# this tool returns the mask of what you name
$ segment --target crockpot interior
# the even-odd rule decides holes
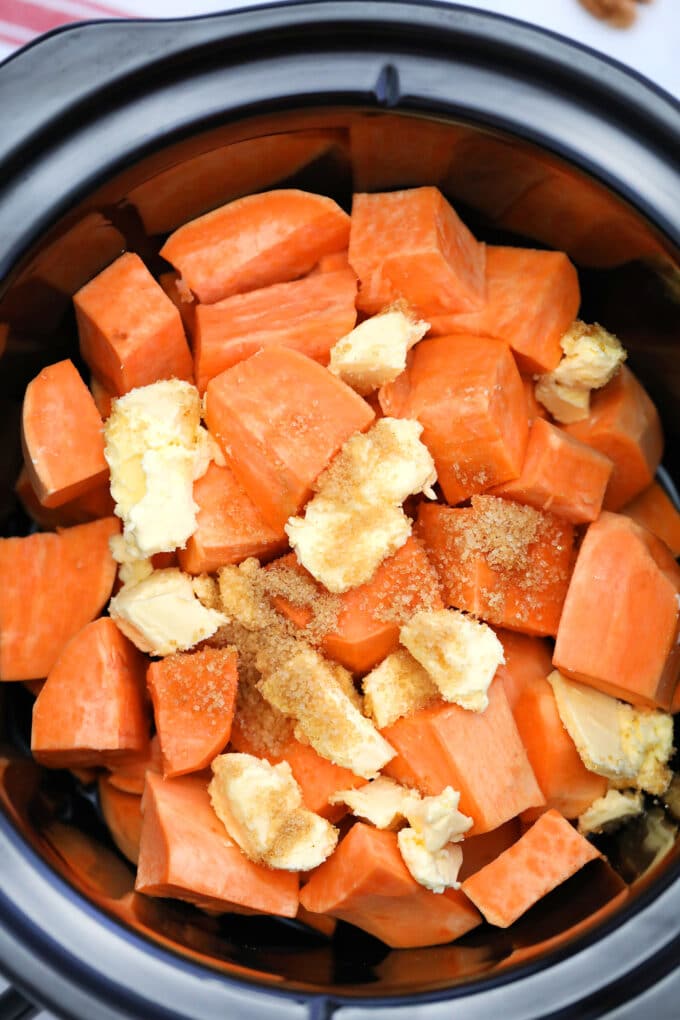
[[[582,317],[616,331],[630,351],[630,361],[660,408],[667,435],[665,465],[671,478],[680,476],[678,454],[680,363],[677,354],[680,281],[671,245],[642,216],[596,181],[539,148],[485,128],[429,117],[344,107],[255,117],[200,134],[160,150],[109,180],[75,206],[35,245],[11,278],[0,304],[0,519],[2,535],[24,535],[32,529],[13,492],[21,461],[18,423],[23,389],[42,366],[68,356],[79,362],[71,295],[125,249],[138,252],[155,273],[168,267],[157,254],[168,232],[186,220],[243,194],[272,187],[299,187],[329,195],[349,210],[353,190],[377,190],[428,184],[439,186],[477,236],[490,243],[566,249],[579,268],[583,297]],[[549,954],[614,921],[644,891],[677,866],[678,846],[649,870],[653,852],[643,845],[643,828],[636,822],[623,836],[599,841],[609,860],[594,861],[505,932],[484,925],[451,946],[392,952],[377,940],[341,923],[331,939],[297,922],[231,915],[212,918],[185,904],[136,895],[133,870],[115,848],[101,819],[96,790],[71,774],[41,769],[29,758],[31,695],[21,684],[3,685],[0,798],[22,836],[62,875],[97,906],[146,937],[229,975],[294,988],[373,996],[423,993],[548,959]],[[666,816],[670,835],[675,822]]]

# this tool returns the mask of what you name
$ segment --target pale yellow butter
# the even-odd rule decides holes
[[[114,402],[112,412],[104,427],[105,455],[111,473],[111,491],[115,504],[115,511],[123,523],[123,545],[117,548],[118,562],[147,559],[155,554],[183,547],[196,528],[197,506],[193,499],[193,483],[207,468],[213,451],[207,432],[201,425],[201,404],[198,392],[190,383],[174,379],[161,381],[132,390]]]
[[[575,744],[584,763],[588,769],[624,786],[634,786],[657,795],[663,794],[671,779],[671,773],[667,763],[673,751],[673,719],[668,713],[636,708],[588,686],[568,679],[556,670],[547,677],[552,686],[561,720]]]
[[[406,367],[407,352],[428,332],[429,322],[417,321],[400,309],[392,308],[361,323],[331,348],[329,369],[357,392],[366,395],[397,378]]]
[[[300,788],[287,762],[272,765],[265,759],[242,753],[227,753],[214,759],[212,763],[213,778],[208,786],[212,805],[231,838],[238,844],[249,859],[279,870],[306,871],[318,866],[334,851],[339,831],[325,819],[304,807]]]
[[[450,843],[435,852],[429,851],[420,836],[411,828],[404,828],[397,835],[398,845],[402,858],[412,877],[421,885],[436,894],[441,894],[448,888],[459,889],[460,885],[457,879],[463,860],[463,851],[458,844]]]
[[[379,730],[393,724],[397,719],[411,714],[429,704],[439,696],[439,690],[427,671],[421,665],[406,649],[399,649],[389,655],[362,680],[365,710],[372,717]]]
[[[316,482],[317,494],[307,505],[304,516],[289,517],[285,530],[299,560],[312,575],[333,593],[342,593],[370,580],[380,563],[403,545],[411,534],[411,521],[402,510],[402,503],[411,494],[424,493],[432,496],[436,473],[431,455],[420,439],[423,427],[416,421],[382,418],[366,433],[357,433],[347,441],[329,467]]]
[[[426,671],[444,699],[472,711],[484,711],[488,704],[488,689],[498,667],[504,660],[503,647],[491,628],[458,610],[419,610],[400,630],[400,641]]]
[[[228,620],[221,612],[204,607],[195,594],[191,577],[175,567],[155,571],[136,583],[125,585],[109,603],[109,613],[119,628],[139,649],[152,655],[165,656],[177,651],[184,651],[213,635]]]
[[[627,820],[642,813],[644,806],[642,793],[637,790],[623,790],[609,789],[605,795],[596,799],[578,819],[578,830],[584,835],[610,830],[617,827]]]

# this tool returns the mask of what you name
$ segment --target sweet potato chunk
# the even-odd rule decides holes
[[[680,647],[678,643],[680,612],[680,569],[667,546],[651,533],[626,516],[604,512],[588,530],[579,551],[558,630],[553,662],[564,675],[597,688],[605,693],[639,705],[670,709],[680,670]]]

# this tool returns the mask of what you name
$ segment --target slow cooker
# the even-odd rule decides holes
[[[621,335],[632,363],[662,412],[666,432],[665,485],[680,473],[679,183],[680,111],[674,101],[643,79],[584,48],[516,21],[449,5],[314,0],[182,21],[103,22],[77,25],[43,37],[0,67],[0,423],[0,512],[3,535],[28,532],[12,489],[20,466],[18,415],[24,386],[43,365],[77,353],[71,294],[125,249],[138,252],[154,271],[164,266],[158,252],[165,236],[180,223],[240,195],[281,185],[320,191],[348,206],[352,191],[438,184],[477,235],[489,241],[561,248],[579,266],[586,316]],[[253,1017],[304,1018],[383,1016],[481,1018],[596,1017],[644,992],[680,962],[680,852],[677,844],[658,862],[641,832],[603,844],[613,865],[595,861],[506,932],[481,928],[453,945],[399,952],[342,923],[332,939],[297,922],[228,915],[210,918],[185,904],[144,898],[133,891],[134,874],[112,845],[101,819],[95,788],[67,773],[49,772],[33,764],[28,752],[32,695],[19,683],[2,688],[0,771],[0,959],[7,977],[27,995],[64,1016],[94,1020]],[[23,1007],[15,994],[1,1015],[19,1015]],[[678,829],[659,805],[669,843]]]

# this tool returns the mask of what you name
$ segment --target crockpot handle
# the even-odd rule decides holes
[[[0,997],[0,1020],[31,1020],[38,1012],[38,1008],[28,1000],[14,987],[9,987]]]

